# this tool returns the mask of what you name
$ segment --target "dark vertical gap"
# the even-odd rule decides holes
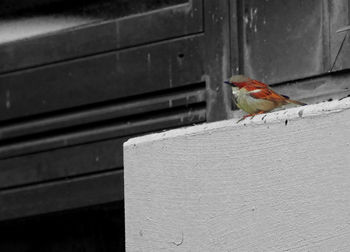
[[[233,55],[234,55],[234,48],[233,37],[234,39],[233,33],[234,35],[233,29],[234,25],[232,25],[235,19],[233,16],[234,8],[234,1],[230,1],[228,0],[228,10],[229,8],[228,17],[228,22],[229,38],[229,57],[230,61],[229,64],[230,74],[231,76],[233,72],[234,74],[233,65],[234,67],[236,63],[234,59],[235,59]]]
[[[238,66],[239,68],[238,73],[244,74],[244,37],[245,37],[243,24],[244,8],[244,0],[237,0],[237,31],[238,51]]]
[[[350,25],[350,0],[348,0],[348,25]]]
[[[230,37],[229,45],[230,51],[229,49],[230,57],[229,55],[230,60],[229,65],[230,63],[230,74],[238,74],[237,67],[239,67],[238,58],[238,45],[237,34],[238,36],[237,27],[237,0],[233,0],[235,1],[228,1],[229,13],[229,22],[228,26],[229,28],[229,39]]]
[[[205,0],[201,0],[202,2],[202,11],[201,9],[202,15],[202,32],[205,32],[206,30],[205,14]],[[192,4],[192,10],[194,7],[194,1],[196,0],[191,0]]]
[[[323,18],[322,16],[323,28],[323,37],[324,41],[323,42],[324,50],[324,54],[323,58],[324,62],[323,61],[324,72],[328,72],[331,66],[332,55],[331,51],[332,47],[331,48],[332,39],[331,28],[331,24],[332,22],[330,13],[331,9],[331,5],[332,3],[327,0],[323,0],[322,3],[323,12],[322,10]]]

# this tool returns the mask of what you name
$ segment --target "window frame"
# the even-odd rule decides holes
[[[139,14],[135,14],[120,18],[62,30],[8,43],[0,44],[0,74],[6,73],[28,68],[87,56],[115,50],[121,50],[127,48],[192,34],[203,32],[203,0],[189,0],[189,2],[159,9]],[[167,25],[156,25],[162,23]]]

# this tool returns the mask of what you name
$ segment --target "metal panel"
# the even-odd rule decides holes
[[[17,72],[0,76],[0,121],[70,108],[115,99],[192,84],[200,82],[204,73],[202,56],[203,48],[201,35],[179,40],[115,52],[50,65]]]
[[[109,21],[101,22],[85,26],[78,27],[72,30],[64,30],[6,44],[0,45],[0,72],[7,72],[16,70],[50,63],[94,54],[114,50],[118,50],[124,48],[172,38],[202,32],[203,30],[203,7],[202,0],[192,0],[190,2],[146,13],[134,15],[127,17]]]
[[[155,118],[136,123],[131,122],[116,126],[105,127],[100,129],[85,131],[80,131],[79,133],[56,136],[24,142],[20,142],[10,145],[0,146],[0,188],[19,186],[25,184],[36,183],[63,178],[68,178],[74,176],[91,173],[95,173],[123,167],[122,149],[122,145],[128,138],[137,134],[143,134],[150,131],[155,131],[203,122],[205,119],[205,108],[200,108],[196,109],[194,108],[186,112],[176,114],[162,118]]]
[[[240,57],[243,64],[242,72],[251,77],[270,83],[280,82],[320,74],[328,70],[326,66],[329,66],[328,53],[328,21],[324,14],[325,1],[315,0],[241,0],[239,9],[241,21],[241,27],[237,30],[243,32],[237,36],[240,36],[241,43],[241,53]]]
[[[8,190],[4,190],[0,192],[0,221],[10,219],[59,211],[93,205],[115,202],[124,198],[123,191],[123,170],[115,171],[68,180],[62,180],[43,184]]]
[[[150,132],[158,130],[186,125],[205,121],[206,115],[205,104],[201,104],[190,108],[184,108],[173,111],[164,111],[160,116],[156,114],[152,115],[147,115],[136,117],[130,119],[118,121],[112,121],[102,125],[78,128],[64,133],[53,134],[48,137],[46,135],[40,136],[35,135],[22,139],[16,139],[6,142],[4,140],[0,146],[0,159],[4,159],[10,157],[27,154],[53,149],[66,147],[80,144],[88,142],[92,142],[107,139]]]
[[[50,39],[44,38],[41,51],[33,41],[8,47],[1,61],[9,60],[9,66],[0,77],[0,106],[2,137],[0,145],[0,203],[5,206],[0,213],[1,220],[121,200],[123,196],[113,197],[108,190],[113,189],[118,196],[123,191],[119,188],[111,188],[109,184],[122,165],[122,142],[128,137],[166,129],[227,118],[229,93],[221,84],[228,75],[230,64],[229,1],[193,0],[185,4],[148,13],[120,19],[115,23],[98,24],[106,25],[98,37],[89,39],[91,35],[99,30],[97,26],[85,27],[89,32],[89,36],[81,30],[67,31],[68,37],[63,36],[56,42],[54,33]],[[76,52],[65,43],[71,39],[75,43]],[[125,34],[131,32],[128,36],[109,35],[109,31]],[[99,46],[97,42],[107,35],[109,39]],[[38,52],[35,57],[28,58],[33,50]],[[24,61],[16,61],[22,56]],[[103,186],[106,178],[107,186]]]
[[[204,50],[203,54],[204,58],[204,65],[205,73],[204,78],[207,84],[208,95],[207,100],[207,121],[215,121],[222,120],[227,118],[231,108],[230,107],[231,93],[223,84],[224,80],[226,80],[229,74],[230,66],[230,39],[229,18],[230,4],[229,0],[211,1],[213,0],[205,0],[205,23]]]
[[[129,137],[108,140],[65,148],[56,149],[33,154],[0,160],[0,187],[2,190],[6,188],[21,187],[30,184],[36,184],[54,180],[63,179],[67,180],[73,177],[91,173],[96,173],[119,169],[123,168],[122,145]]]
[[[131,116],[136,117],[141,116],[146,113],[150,114],[162,110],[181,107],[188,107],[197,103],[204,103],[206,99],[205,83],[200,83],[159,92],[151,93],[125,99],[119,99],[89,106],[82,107],[58,113],[49,113],[34,117],[20,119],[13,122],[3,123],[0,126],[0,140],[5,140],[52,131],[65,129],[90,124],[88,125],[99,123],[110,120],[115,120],[118,118],[128,117],[130,121]]]
[[[332,71],[337,71],[350,68],[350,30],[344,32],[338,33],[336,32],[341,28],[350,24],[350,10],[349,12],[350,1],[346,0],[339,0],[337,1],[330,1],[330,27],[331,55],[331,59]]]

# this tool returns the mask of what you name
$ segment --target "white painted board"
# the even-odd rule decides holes
[[[256,116],[253,120],[247,119],[239,123],[233,120],[205,124],[132,139],[124,144],[126,251],[350,251],[350,97],[342,100],[307,106]]]

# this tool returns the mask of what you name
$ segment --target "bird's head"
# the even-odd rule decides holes
[[[247,82],[251,80],[251,79],[243,75],[233,75],[229,80],[224,82],[224,83],[229,85],[233,87],[237,87],[240,88],[244,86]]]

